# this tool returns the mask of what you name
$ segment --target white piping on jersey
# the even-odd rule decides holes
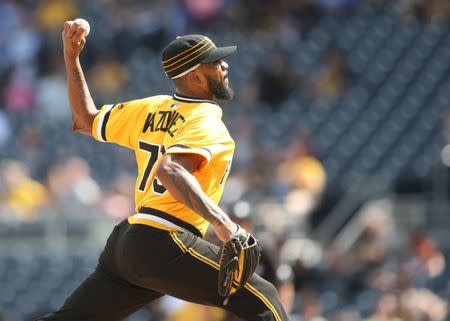
[[[200,66],[200,64],[197,64],[190,68],[180,74],[173,77],[171,78],[174,79],[175,79],[185,75],[191,71],[195,70],[196,68]]]
[[[97,130],[97,137],[98,137],[100,141],[105,142],[105,141],[103,138],[101,133],[103,125],[104,118],[107,113],[111,110],[114,105],[115,104],[105,105],[105,111],[100,115],[96,130]]]
[[[137,213],[138,214],[134,214],[132,217],[136,218],[140,218],[150,220],[166,226],[171,228],[175,228],[182,231],[186,232],[190,232],[184,228],[177,225],[173,223],[158,216],[153,215],[149,214]]]
[[[196,148],[192,148],[187,146],[181,145],[173,145],[168,148],[166,152],[168,153],[173,151],[177,152],[186,153],[194,153],[202,155],[206,158],[208,162],[212,159],[212,154],[211,150],[205,147]],[[205,152],[206,150],[207,154]]]
[[[218,104],[215,101],[202,99],[191,98],[182,96],[179,96],[179,95],[175,93],[173,96],[176,99],[181,101],[192,102],[207,102],[212,103],[216,105]]]

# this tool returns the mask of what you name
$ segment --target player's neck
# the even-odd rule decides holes
[[[207,92],[196,92],[191,90],[180,88],[176,88],[176,93],[177,95],[189,98],[199,99],[208,100],[213,100],[214,96],[211,93]]]

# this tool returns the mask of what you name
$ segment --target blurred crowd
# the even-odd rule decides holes
[[[307,129],[300,126],[271,154],[260,135],[257,122],[249,116],[261,111],[262,121],[267,120],[278,111],[283,101],[302,86],[305,93],[310,92],[314,99],[336,99],[345,88],[351,73],[337,50],[330,49],[316,75],[307,79],[290,67],[288,56],[282,47],[290,45],[286,41],[300,39],[327,10],[350,12],[358,1],[322,1],[319,5],[311,1],[285,1],[281,7],[276,1],[258,2],[218,1],[135,1],[98,1],[46,0],[42,1],[4,1],[0,6],[0,144],[2,151],[1,179],[5,182],[2,188],[3,212],[13,211],[21,219],[32,220],[40,206],[52,206],[58,202],[67,202],[68,194],[73,194],[81,204],[98,205],[110,215],[117,218],[126,217],[133,210],[129,200],[131,188],[122,187],[130,182],[135,169],[131,155],[72,135],[70,128],[71,117],[66,93],[64,64],[61,55],[60,33],[63,21],[82,16],[91,22],[92,32],[82,58],[91,91],[99,108],[102,104],[160,93],[171,93],[171,84],[163,75],[159,61],[159,54],[163,45],[179,34],[205,31],[222,35],[226,25],[230,27],[229,36],[220,36],[218,41],[231,41],[241,44],[255,37],[265,41],[278,34],[281,47],[271,49],[265,60],[258,63],[250,74],[236,81],[238,95],[225,114],[233,136],[238,143],[233,176],[225,203],[232,203],[244,197],[257,199],[261,195],[284,199],[292,211],[302,215],[313,208],[320,196],[326,181],[324,169],[308,137]],[[95,193],[89,196],[83,195],[88,189],[78,187],[77,181],[88,181]],[[157,69],[156,79],[135,69],[146,63],[145,69]],[[41,197],[27,201],[30,189],[39,189]],[[299,208],[298,203],[291,199],[304,198],[304,208]],[[286,26],[278,26],[281,17],[288,17]],[[278,148],[287,151],[279,155]],[[255,13],[259,19],[250,19]]]
[[[258,235],[266,249],[260,273],[277,284],[283,301],[295,321],[420,320],[441,321],[447,318],[447,301],[450,294],[448,253],[438,247],[431,237],[419,231],[410,234],[407,239],[399,242],[393,214],[383,209],[373,209],[361,215],[359,224],[361,232],[348,246],[322,246],[308,237],[308,216],[319,204],[327,182],[326,172],[321,162],[321,153],[310,138],[307,126],[300,122],[287,135],[269,143],[264,136],[264,126],[280,117],[284,102],[291,97],[300,97],[309,101],[337,101],[354,82],[354,72],[338,48],[329,47],[321,59],[320,67],[308,73],[293,67],[288,53],[292,44],[301,41],[326,15],[352,16],[365,1],[379,8],[389,4],[390,0],[266,0],[167,0],[163,1],[119,0],[3,0],[0,7],[0,225],[31,223],[52,212],[84,217],[100,212],[116,223],[134,212],[134,160],[130,153],[71,134],[71,118],[66,91],[60,35],[64,21],[83,16],[91,23],[91,31],[82,59],[90,88],[98,107],[105,103],[117,102],[155,94],[171,94],[171,83],[163,76],[159,55],[163,46],[177,35],[194,32],[210,34],[219,44],[236,43],[245,56],[246,47],[261,52],[262,61],[241,61],[252,67],[249,72],[239,72],[240,58],[233,58],[230,73],[237,95],[234,101],[224,104],[226,121],[237,144],[233,168],[221,203],[235,219]],[[450,2],[438,0],[401,0],[397,19],[408,21],[412,19],[427,24],[449,19]],[[152,314],[166,320],[207,320],[233,320],[217,311],[168,300],[150,307]]]

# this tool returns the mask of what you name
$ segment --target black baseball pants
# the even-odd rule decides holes
[[[276,290],[272,284],[255,274],[244,287],[231,297],[227,305],[223,306],[223,298],[218,295],[217,287],[218,273],[218,247],[189,232],[170,232],[139,224],[130,224],[125,220],[114,228],[101,255],[96,269],[65,302],[59,311],[43,317],[41,321],[107,321],[122,320],[151,301],[166,294],[191,302],[224,308],[244,320],[255,321],[286,321],[288,318],[280,303]]]

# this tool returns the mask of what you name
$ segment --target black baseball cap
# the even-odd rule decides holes
[[[220,60],[230,55],[235,52],[237,46],[218,47],[207,37],[202,35],[192,34],[190,35],[179,36],[164,48],[162,54],[162,62],[164,70],[167,76],[172,79],[179,77],[196,68],[201,63],[205,63]]]

